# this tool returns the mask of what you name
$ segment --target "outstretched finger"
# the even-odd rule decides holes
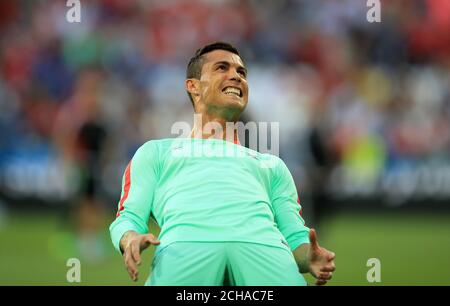
[[[138,272],[136,265],[133,259],[131,254],[131,250],[127,249],[124,256],[124,262],[127,270],[132,280],[135,281],[137,280],[137,276]]]
[[[328,252],[327,257],[328,261],[331,261],[335,259],[336,255],[334,252]]]
[[[323,267],[319,270],[322,272],[334,272],[335,270],[335,266],[333,265],[328,265]]]
[[[138,280],[139,272],[137,270],[135,271],[130,268],[127,268],[127,270],[129,274],[131,279],[135,282]]]
[[[332,272],[322,272],[321,274],[320,272],[319,279],[326,280],[330,280],[332,277]]]
[[[139,245],[138,247],[137,243],[131,243],[130,247],[131,249],[131,254],[134,261],[137,265],[140,265],[141,263],[141,259]]]
[[[317,250],[319,249],[319,245],[317,241],[317,235],[315,229],[311,228],[310,231],[309,235],[310,245],[313,249]]]
[[[156,239],[155,239],[153,235],[150,234],[145,237],[145,241],[149,243],[149,244],[158,245],[160,244],[160,241]]]

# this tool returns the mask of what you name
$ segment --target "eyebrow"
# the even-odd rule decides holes
[[[230,62],[226,61],[218,61],[220,62],[216,62],[212,65],[215,66],[223,64],[227,66],[230,66],[231,65]],[[244,70],[245,74],[247,74],[247,70],[244,66],[238,65],[238,69],[240,69]]]

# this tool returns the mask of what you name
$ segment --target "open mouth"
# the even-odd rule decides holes
[[[222,92],[227,95],[234,95],[238,97],[242,97],[242,92],[239,88],[230,86],[223,88]]]

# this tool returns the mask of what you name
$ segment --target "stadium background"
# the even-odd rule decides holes
[[[240,49],[249,69],[250,99],[244,121],[280,121],[280,154],[294,175],[307,224],[318,229],[319,242],[337,253],[337,270],[331,285],[366,285],[367,259],[378,258],[381,262],[381,285],[450,284],[450,73],[450,0],[382,0],[382,23],[368,23],[366,0],[316,1],[127,1],[111,0],[81,1],[82,23],[67,23],[65,1],[28,1],[2,0],[0,6],[0,284],[51,284],[66,285],[67,259],[73,257],[81,259],[81,285],[102,284],[131,284],[120,256],[114,252],[106,229],[114,217],[119,196],[122,172],[137,147],[148,139],[171,137],[170,127],[176,121],[192,122],[191,105],[183,88],[185,65],[197,47],[218,40],[229,41]],[[80,253],[76,228],[76,214],[85,161],[76,154],[67,139],[92,113],[95,123],[105,131],[105,140],[98,153],[98,196],[104,207],[97,216],[102,226],[97,238],[101,243],[97,252]],[[139,284],[145,282],[153,248],[146,252]]]

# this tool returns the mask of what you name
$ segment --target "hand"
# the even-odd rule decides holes
[[[146,234],[142,235],[132,231],[130,231],[125,234],[121,240],[120,244],[123,251],[123,257],[125,265],[130,276],[133,281],[137,281],[139,272],[137,266],[141,265],[141,252],[151,245],[158,245],[161,243],[151,234]]]
[[[310,229],[309,240],[310,238],[310,245],[308,257],[309,265],[309,271],[317,280],[315,285],[325,285],[332,277],[333,272],[335,269],[335,265],[334,261],[335,257],[335,253],[329,251],[324,248],[320,247],[317,241],[315,229]]]

